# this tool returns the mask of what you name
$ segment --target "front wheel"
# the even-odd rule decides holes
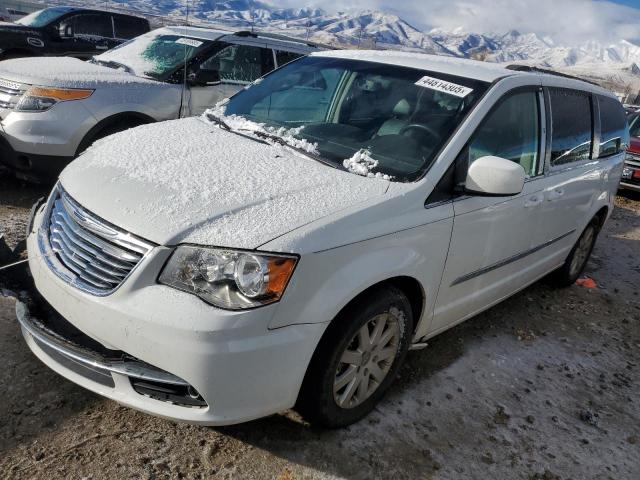
[[[552,274],[552,279],[556,286],[561,287],[566,287],[574,284],[585,268],[595,244],[600,227],[600,225],[597,219],[593,219],[584,230],[569,254],[563,265]]]
[[[332,323],[318,346],[305,377],[296,408],[309,422],[331,428],[342,427],[355,422],[369,413],[389,388],[406,356],[411,340],[413,329],[413,316],[409,301],[401,291],[391,285],[373,289],[344,310]]]

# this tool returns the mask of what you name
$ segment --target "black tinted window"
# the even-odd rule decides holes
[[[627,119],[623,108],[618,100],[608,97],[599,97],[598,99],[600,114],[601,133],[599,158],[617,154],[622,151],[622,145],[626,143],[627,131]]]
[[[110,15],[92,14],[82,14],[74,16],[70,19],[72,21],[73,31],[74,35],[79,36],[90,36],[107,37],[109,38],[113,36],[113,29]]]
[[[512,94],[501,102],[486,118],[475,134],[468,146],[468,160],[469,164],[484,156],[496,156],[510,160],[523,166],[527,176],[535,176],[537,171],[539,148],[539,126],[538,97],[536,92],[529,91]]]
[[[591,99],[588,93],[564,89],[551,88],[550,93],[552,124],[551,166],[556,166],[584,160],[591,158],[592,136],[592,116]]]
[[[114,16],[115,36],[121,39],[130,39],[140,35],[149,31],[148,23],[146,20],[137,18]]]
[[[276,57],[278,65],[279,66],[281,66],[294,60],[302,56],[302,54],[284,51],[280,51],[276,50]]]

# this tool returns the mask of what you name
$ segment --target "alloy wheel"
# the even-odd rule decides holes
[[[353,408],[363,403],[377,390],[389,373],[392,365],[400,347],[401,332],[400,327],[400,311],[390,311],[375,316],[358,330],[352,338],[340,358],[336,372],[333,390],[335,403],[340,407],[346,409]]]
[[[579,240],[570,265],[570,275],[578,275],[586,263],[590,254],[595,237],[595,229],[591,224],[585,231]]]

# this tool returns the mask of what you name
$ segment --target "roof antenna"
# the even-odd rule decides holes
[[[184,55],[183,78],[183,83],[181,97],[179,116],[181,119],[184,115],[183,114],[185,95],[187,91],[187,48],[188,46],[185,41],[184,48]],[[188,33],[189,15],[189,8],[190,0],[187,0],[186,3],[185,28],[185,37]]]
[[[251,0],[250,5],[251,26],[251,33],[254,33],[255,17],[254,5],[254,1],[252,0]]]

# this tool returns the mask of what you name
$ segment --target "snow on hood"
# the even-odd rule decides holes
[[[285,146],[268,145],[226,131],[199,118],[190,118],[135,128],[100,141],[65,169],[61,176],[61,183],[68,193],[87,209],[130,232],[159,244],[170,245],[185,243],[252,249],[304,225],[385,193],[389,184],[387,180],[362,177],[324,165]]]
[[[147,87],[150,83],[156,84],[156,82],[138,77],[124,71],[86,62],[72,57],[33,57],[8,60],[0,62],[0,78],[28,84],[56,87],[83,88],[95,87],[101,84],[128,84],[132,85],[139,84]]]

